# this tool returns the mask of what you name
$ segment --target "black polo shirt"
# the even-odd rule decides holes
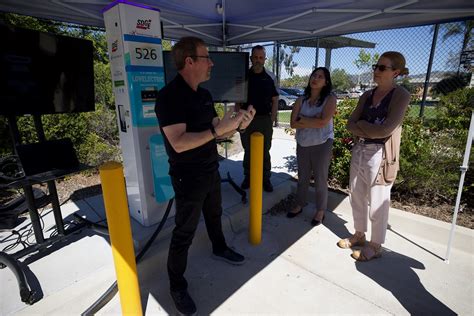
[[[260,73],[254,73],[251,67],[248,71],[248,96],[246,105],[244,107],[245,110],[249,104],[253,105],[256,110],[256,115],[267,115],[271,113],[272,107],[272,97],[279,95],[275,87],[274,81],[270,75],[264,70]]]
[[[166,150],[169,158],[170,169],[169,174],[173,176],[193,176],[206,174],[218,169],[218,157],[216,141],[212,140],[205,144],[193,149],[178,153],[173,149],[165,135],[162,128],[171,125],[182,123],[186,124],[186,132],[201,132],[210,129],[213,118],[217,116],[213,103],[212,97],[209,91],[200,87],[195,91],[188,85],[180,74],[178,74],[172,81],[159,91],[155,107],[155,112],[157,116],[161,131],[164,137]]]

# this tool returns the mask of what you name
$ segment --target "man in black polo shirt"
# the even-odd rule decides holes
[[[250,137],[253,132],[259,132],[263,134],[264,138],[263,187],[266,192],[273,192],[273,187],[270,181],[271,171],[271,166],[270,151],[273,132],[273,122],[276,122],[278,107],[278,95],[273,78],[266,72],[264,66],[266,55],[264,46],[258,45],[252,48],[251,57],[252,66],[248,72],[248,94],[247,103],[242,105],[236,105],[236,109],[245,108],[252,104],[256,111],[255,117],[244,133],[241,133],[241,139],[242,145],[245,151],[243,163],[244,173],[244,179],[241,185],[241,189],[248,189],[250,185]]]
[[[226,138],[235,133],[237,129],[245,129],[253,118],[255,110],[251,107],[233,114],[229,112],[220,121],[217,116],[210,93],[197,85],[209,79],[213,64],[205,44],[201,39],[193,37],[184,37],[171,50],[178,72],[177,76],[158,93],[155,109],[169,159],[170,169],[169,173],[175,193],[176,208],[175,223],[170,245],[167,265],[170,282],[171,295],[179,312],[183,314],[195,314],[196,307],[187,290],[187,282],[183,276],[186,269],[188,251],[196,230],[202,209],[208,234],[212,243],[213,257],[237,265],[244,263],[245,258],[227,246],[222,230],[221,219],[222,212],[221,201],[221,181],[218,169],[218,158],[216,138]]]

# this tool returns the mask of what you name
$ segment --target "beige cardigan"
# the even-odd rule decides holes
[[[397,86],[393,94],[389,105],[387,117],[381,125],[372,124],[363,120],[359,120],[362,113],[365,102],[372,92],[367,90],[360,98],[357,106],[352,113],[348,121],[347,127],[350,132],[357,137],[368,138],[387,138],[384,147],[383,159],[377,176],[375,182],[376,184],[387,185],[393,183],[396,177],[396,174],[399,169],[399,161],[400,143],[403,119],[410,100],[410,93],[402,87]]]

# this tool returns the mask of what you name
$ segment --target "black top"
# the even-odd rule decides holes
[[[162,128],[171,125],[182,123],[186,124],[186,132],[201,132],[210,129],[213,118],[217,116],[213,103],[212,97],[209,91],[200,87],[195,91],[188,85],[179,73],[172,81],[159,91],[156,102],[155,111],[165,142],[165,146],[169,159],[170,169],[169,174],[173,176],[193,176],[206,174],[218,169],[218,157],[216,141],[212,140],[205,144],[193,149],[178,153],[173,149],[164,133]]]
[[[267,115],[271,113],[272,107],[272,97],[279,95],[275,87],[274,81],[271,76],[267,74],[265,70],[260,73],[254,73],[251,67],[248,71],[248,94],[247,103],[243,107],[245,110],[249,104],[253,105],[256,111],[256,115]]]
[[[388,93],[384,97],[376,107],[372,105],[373,101],[373,97],[374,93],[377,88],[372,91],[370,95],[366,100],[360,119],[376,125],[381,125],[385,120],[388,114],[388,110],[389,106],[393,93],[395,89],[393,89]],[[373,143],[384,143],[386,139],[371,139]]]

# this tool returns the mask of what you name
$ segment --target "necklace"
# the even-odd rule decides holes
[[[311,96],[308,100],[309,105],[316,105],[320,98],[319,94],[318,96],[314,98],[312,97]]]
[[[393,86],[386,90],[377,89],[373,92],[372,99],[372,103],[370,107],[371,108],[377,108],[385,97],[395,88]],[[376,95],[377,94],[379,95]],[[375,102],[376,101],[378,102]]]

